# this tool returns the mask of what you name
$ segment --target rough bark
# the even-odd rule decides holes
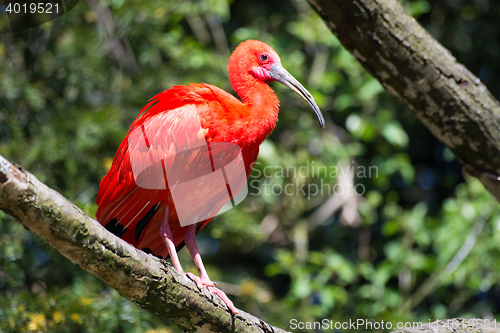
[[[233,315],[221,300],[211,296],[206,289],[199,291],[194,282],[178,272],[168,263],[137,249],[105,230],[98,222],[86,215],[77,207],[57,192],[49,188],[38,180],[33,175],[8,161],[0,155],[0,209],[13,217],[28,229],[42,238],[75,264],[88,271],[114,288],[123,296],[144,308],[152,311],[163,317],[172,321],[187,332],[286,332],[280,328],[274,327],[259,319],[242,311],[237,315]]]
[[[437,41],[415,20],[408,14],[396,0],[308,0],[345,47],[387,90],[411,110],[434,135],[451,149],[457,158],[464,166],[464,171],[478,178],[491,193],[500,201],[500,108],[498,101],[489,93],[484,84],[453,57],[450,52]]]

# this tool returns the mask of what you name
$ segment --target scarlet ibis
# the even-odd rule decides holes
[[[158,94],[149,101],[132,124],[127,135],[117,151],[110,170],[101,182],[97,198],[98,209],[96,215],[98,221],[109,231],[146,252],[163,258],[170,257],[175,269],[184,274],[176,252],[186,244],[200,276],[187,273],[200,289],[204,287],[221,298],[232,312],[236,314],[237,310],[224,292],[216,288],[208,276],[195,242],[195,235],[206,226],[215,214],[242,190],[259,152],[259,146],[275,127],[278,118],[279,102],[268,82],[278,81],[294,91],[307,101],[314,111],[322,128],[325,124],[323,116],[310,93],[282,67],[278,54],[267,44],[254,40],[247,40],[239,45],[230,56],[228,67],[230,83],[242,101],[217,87],[206,83],[175,86]],[[216,187],[217,177],[221,178],[223,186]],[[216,169],[226,169],[216,176]],[[228,171],[228,165],[234,165],[233,171]],[[243,169],[243,178],[237,171]]]

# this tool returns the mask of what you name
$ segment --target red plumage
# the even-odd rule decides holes
[[[258,41],[245,41],[231,55],[228,67],[231,84],[243,101],[214,86],[205,83],[173,87],[160,93],[150,100],[130,127],[127,136],[120,145],[108,174],[102,179],[97,199],[98,209],[96,215],[98,221],[110,231],[138,248],[158,256],[165,257],[169,256],[167,233],[160,232],[162,222],[171,234],[174,246],[178,248],[186,241],[200,273],[202,284],[197,280],[198,286],[205,286],[214,289],[201,263],[195,256],[197,252],[195,244],[190,247],[191,239],[186,233],[191,226],[181,226],[173,200],[170,181],[176,176],[179,180],[176,184],[189,180],[187,176],[210,166],[214,166],[213,157],[218,156],[228,161],[236,157],[240,149],[242,158],[234,160],[243,164],[247,178],[257,157],[260,145],[273,129],[277,121],[279,101],[267,82],[278,80],[291,88],[308,101],[311,106],[316,107],[312,98],[303,87],[281,67],[279,56],[267,45]],[[202,197],[207,199],[207,209],[214,212],[211,216],[215,215],[225,202],[221,198],[227,194],[208,188],[193,196],[192,205]],[[237,153],[215,147],[217,143],[230,143],[239,148]],[[205,227],[212,218],[196,223],[196,233]],[[237,312],[225,295],[218,294],[232,310]],[[182,271],[180,265],[175,262],[177,255],[170,253],[175,267]],[[174,157],[185,151],[192,152],[180,158],[180,163]],[[151,167],[151,161],[158,161],[159,168]],[[201,153],[191,153],[201,147]],[[209,150],[203,150],[206,141]],[[166,170],[175,170],[167,176]],[[236,194],[230,191],[230,199]],[[137,170],[142,172],[139,176]]]
[[[169,189],[162,190],[146,189],[138,187],[134,178],[131,163],[131,156],[134,152],[129,149],[128,138],[134,129],[141,126],[151,126],[153,132],[158,132],[179,120],[190,121],[186,117],[187,106],[194,106],[199,113],[203,129],[208,130],[205,138],[207,142],[232,142],[240,146],[244,160],[247,177],[251,171],[251,165],[256,159],[261,140],[250,140],[242,134],[244,129],[234,126],[229,130],[220,125],[223,122],[231,123],[231,111],[245,106],[236,98],[222,90],[212,85],[201,83],[188,86],[175,86],[157,95],[144,107],[139,116],[131,125],[127,136],[120,145],[110,170],[101,182],[100,188],[97,198],[98,210],[96,214],[97,220],[106,227],[114,217],[127,231],[120,237],[140,249],[149,248],[154,255],[166,257],[168,254],[158,231],[161,221],[163,205],[168,205],[171,209],[169,216],[169,223],[173,233],[175,246],[180,245],[183,241],[187,227],[180,227],[170,193]],[[136,225],[157,203],[161,203],[159,209],[142,233],[139,240],[135,239]],[[208,224],[209,220],[199,227],[198,231]],[[168,136],[168,131],[161,134]]]

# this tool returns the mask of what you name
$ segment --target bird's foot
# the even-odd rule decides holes
[[[231,300],[227,296],[223,291],[215,287],[216,283],[211,281],[210,279],[205,278],[201,278],[192,273],[185,274],[192,280],[196,283],[197,287],[201,290],[201,289],[205,288],[213,295],[217,295],[226,305],[234,314],[238,314],[238,311]]]

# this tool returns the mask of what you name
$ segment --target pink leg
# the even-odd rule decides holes
[[[221,299],[234,314],[238,314],[238,310],[234,306],[232,302],[222,290],[215,288],[215,283],[210,280],[207,273],[202,261],[201,256],[197,247],[195,240],[197,224],[193,224],[189,226],[185,236],[185,242],[188,249],[190,253],[193,258],[194,262],[199,274],[199,277],[191,273],[186,273],[197,285],[200,290],[205,287],[213,294],[218,295]]]
[[[166,205],[163,212],[163,217],[160,229],[160,233],[165,244],[167,248],[174,268],[181,273],[185,273],[184,272],[181,266],[173,240],[173,236],[170,228],[168,223],[169,209]]]

